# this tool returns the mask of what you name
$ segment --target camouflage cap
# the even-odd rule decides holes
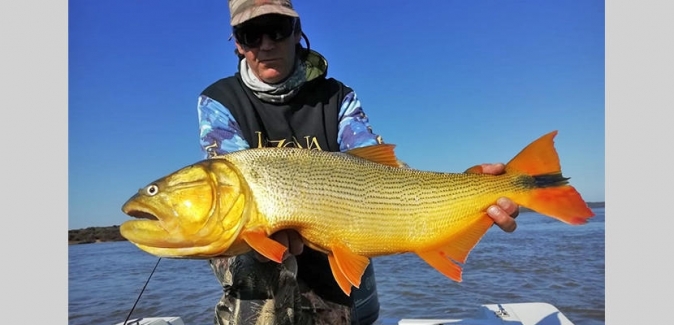
[[[230,26],[236,26],[246,21],[265,14],[279,14],[294,17],[299,17],[299,15],[293,8],[291,0],[228,0],[230,13]]]

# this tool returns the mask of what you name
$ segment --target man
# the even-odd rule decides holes
[[[354,90],[337,80],[327,77],[327,61],[322,55],[310,49],[306,35],[302,32],[300,18],[289,0],[229,0],[230,21],[239,61],[238,71],[235,75],[216,81],[204,90],[198,100],[198,115],[200,126],[200,143],[208,157],[255,147],[275,146],[282,147],[300,147],[312,150],[345,151],[353,148],[382,143],[382,138],[373,131]],[[280,231],[271,237],[289,248],[289,253],[282,264],[272,263],[255,253],[229,258],[211,259],[211,266],[224,288],[224,295],[216,307],[215,324],[371,324],[377,319],[379,310],[372,262],[365,272],[360,290],[354,290],[352,297],[344,295],[333,278],[325,255],[305,247],[298,233],[294,231]],[[488,210],[495,223],[505,231],[514,231],[516,226],[513,218],[518,214],[518,208],[511,200],[503,199]],[[503,164],[484,164],[481,171],[494,174],[503,172]],[[306,48],[300,45],[301,38],[305,38]]]

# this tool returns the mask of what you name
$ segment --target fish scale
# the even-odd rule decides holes
[[[482,174],[447,174],[386,166],[346,154],[337,155],[308,150],[277,150],[271,148],[236,152],[226,156],[239,170],[252,192],[258,211],[267,220],[271,233],[283,228],[298,228],[303,230],[304,237],[326,251],[332,241],[339,240],[357,254],[373,256],[412,251],[437,239],[429,234],[446,234],[446,230],[463,220],[482,216],[484,209],[498,198],[514,190],[513,179],[520,176],[500,178]]]

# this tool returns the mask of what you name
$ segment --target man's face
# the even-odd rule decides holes
[[[236,27],[234,33],[238,52],[244,56],[253,73],[262,81],[269,84],[277,83],[289,76],[293,69],[295,57],[295,47],[300,41],[301,35],[295,27],[296,20],[291,17],[271,14],[257,17]]]

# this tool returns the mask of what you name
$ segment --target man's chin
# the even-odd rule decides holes
[[[261,72],[260,79],[264,82],[270,84],[274,84],[279,82],[284,79],[285,76],[278,70],[270,67],[270,68],[265,69]]]

